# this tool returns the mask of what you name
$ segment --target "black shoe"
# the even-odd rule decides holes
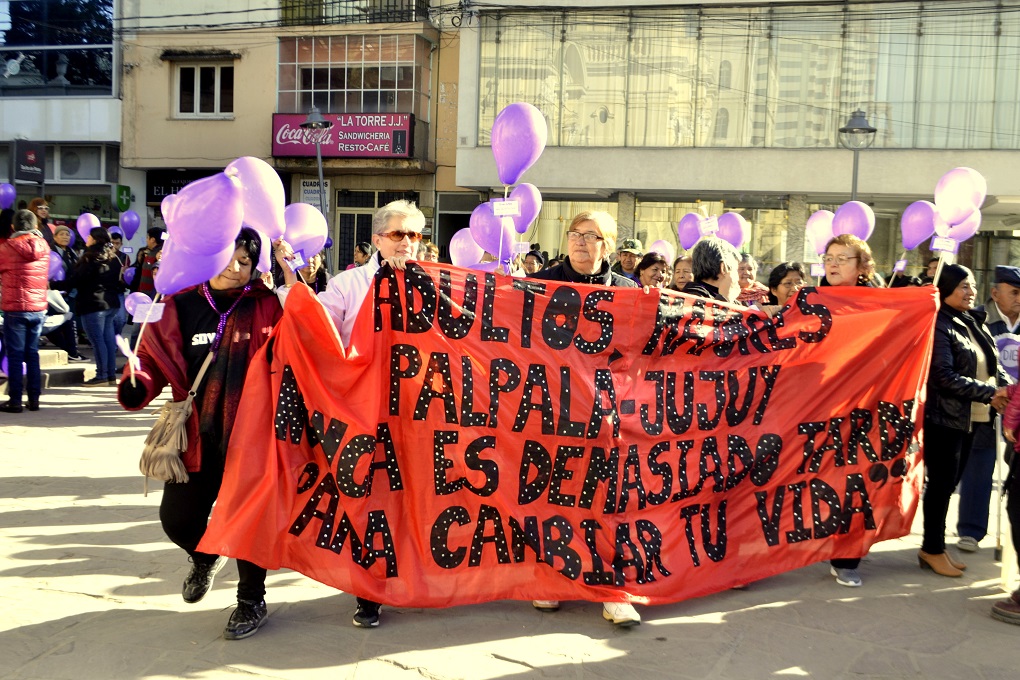
[[[254,635],[267,619],[267,606],[264,600],[260,601],[238,600],[238,606],[231,615],[223,633],[223,637],[228,640],[237,640],[246,638]]]
[[[39,411],[39,403],[38,399],[34,399],[34,400],[30,398],[28,401],[28,405],[27,407],[29,411]]]
[[[86,387],[97,387],[101,386],[105,387],[108,386],[108,381],[104,378],[95,377],[85,381],[81,384]]]
[[[183,584],[182,595],[185,602],[191,604],[197,603],[204,597],[211,587],[215,575],[226,563],[226,558],[221,556],[211,563],[206,564],[196,562],[192,559],[193,565]]]
[[[357,627],[366,628],[376,627],[379,625],[381,605],[377,603],[359,603],[353,618],[353,625]]]
[[[20,402],[16,402],[12,400],[8,400],[8,401],[0,406],[0,412],[15,413],[20,413],[24,410]]]

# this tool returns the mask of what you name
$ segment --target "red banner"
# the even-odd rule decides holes
[[[921,486],[919,427],[937,305],[934,289],[808,288],[778,317],[684,295],[507,278],[437,265],[411,263],[405,274],[382,269],[361,309],[347,357],[326,312],[306,287],[292,289],[283,319],[251,368],[229,451],[226,477],[201,550],[247,559],[269,568],[289,567],[337,588],[392,605],[443,606],[499,599],[577,599],[665,603],[705,594],[833,557],[861,557],[873,543],[908,534]]]

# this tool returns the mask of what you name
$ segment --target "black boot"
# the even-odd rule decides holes
[[[223,637],[228,640],[238,640],[253,636],[265,622],[268,616],[266,603],[264,600],[258,601],[243,600],[239,599],[237,607],[232,614],[223,632]]]
[[[185,602],[191,604],[199,602],[210,589],[215,575],[225,564],[227,560],[225,557],[217,557],[213,563],[200,563],[191,558],[193,565],[183,584],[182,595]]]
[[[24,410],[20,401],[20,400],[16,402],[13,400],[9,400],[0,406],[0,412],[13,413],[20,413]]]

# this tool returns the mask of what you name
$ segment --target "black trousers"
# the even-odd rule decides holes
[[[1006,509],[1011,528],[1011,535],[1015,551],[1020,557],[1020,459],[1017,458],[1020,454],[1014,453],[1010,471],[1006,481],[1007,502]]]
[[[209,515],[222,483],[222,468],[217,470],[189,473],[189,481],[184,483],[165,483],[160,509],[160,519],[165,533],[174,543],[186,551],[196,563],[210,564],[219,556],[198,552],[196,549],[207,528]],[[238,559],[237,564],[239,576],[237,598],[242,600],[261,601],[265,595],[266,570],[253,563]]]
[[[927,479],[922,505],[924,534],[921,550],[930,554],[940,554],[945,552],[945,541],[946,521],[951,495],[959,482],[970,452],[973,439],[972,433],[926,422],[924,460]]]

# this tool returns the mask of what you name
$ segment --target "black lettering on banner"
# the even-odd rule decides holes
[[[480,427],[486,425],[487,411],[474,411],[474,382],[473,377],[474,373],[472,356],[462,356],[462,378],[460,424],[463,428],[472,427]]]
[[[506,537],[503,527],[501,516],[497,508],[483,504],[479,507],[479,513],[471,543],[471,548],[468,563],[469,568],[480,566],[483,549],[486,543],[493,543],[496,549],[497,559],[498,564],[507,564],[511,561]],[[487,535],[485,528],[488,523],[492,523],[492,533]]]
[[[346,496],[353,498],[360,498],[366,496],[371,486],[372,471],[367,472],[367,478],[360,483],[355,481],[353,475],[358,462],[364,454],[374,454],[376,447],[376,438],[366,434],[360,434],[350,439],[340,453],[337,464],[336,481],[341,492]]]
[[[620,497],[616,512],[626,512],[631,490],[636,492],[639,511],[646,507],[645,489],[641,476],[641,457],[638,452],[638,445],[628,445],[628,453],[623,465],[623,476],[620,491]]]
[[[794,530],[786,532],[786,539],[787,543],[797,543],[811,538],[811,530],[804,525],[805,517],[803,509],[803,492],[807,487],[807,483],[803,481],[799,481],[795,483],[787,485],[788,490],[792,493],[792,509]]]
[[[555,569],[557,560],[561,561],[563,566],[558,570],[561,574],[575,581],[581,573],[581,560],[577,552],[569,546],[573,536],[573,529],[568,520],[560,515],[555,515],[543,521],[542,525],[543,553],[545,562]]]
[[[714,430],[718,425],[725,410],[726,394],[724,385],[725,377],[725,371],[700,371],[698,377],[700,381],[715,382],[714,392],[716,405],[715,416],[709,417],[708,413],[708,404],[698,403],[697,407],[698,425],[699,431]]]
[[[384,306],[390,306],[390,326],[393,331],[402,331],[404,327],[403,320],[403,310],[400,298],[400,294],[395,270],[389,266],[381,266],[374,276],[374,328],[375,332],[383,331],[382,310]],[[387,283],[387,295],[380,294],[383,280]]]
[[[330,467],[347,429],[349,425],[332,417],[327,428],[324,424],[325,416],[316,410],[309,419],[307,433],[309,446],[320,445]]]
[[[758,406],[755,411],[755,416],[753,420],[753,424],[758,425],[762,423],[770,397],[781,369],[780,365],[772,366],[759,366],[759,372],[764,382],[764,391]]]
[[[603,528],[593,519],[583,519],[581,523],[585,544],[588,550],[591,561],[591,570],[583,572],[583,580],[586,585],[616,585],[616,580],[614,573],[605,570],[603,561],[597,550],[596,532]]]
[[[537,281],[522,279],[513,279],[513,289],[522,291],[524,295],[524,301],[522,306],[521,337],[520,343],[521,347],[526,349],[531,347],[531,335],[533,326],[536,294],[543,294],[546,290],[546,285]]]
[[[838,417],[831,419],[828,423],[821,421],[802,423],[798,425],[798,434],[805,435],[802,464],[798,467],[798,474],[815,473],[819,471],[825,453],[832,452],[835,467],[842,467],[846,465],[844,452],[845,450],[840,427],[846,418]],[[827,435],[822,441],[821,445],[816,446],[816,435],[827,430]]]
[[[671,450],[670,441],[661,441],[654,444],[648,453],[647,462],[650,472],[654,475],[662,478],[661,490],[647,495],[646,500],[652,506],[660,505],[668,501],[672,492],[673,472],[669,463],[659,462],[659,456],[667,453]]]
[[[800,340],[807,343],[818,343],[825,339],[832,327],[832,316],[830,310],[822,304],[808,303],[808,296],[817,293],[815,287],[801,289],[796,298],[796,303],[800,312],[807,316],[813,316],[819,319],[819,329],[813,332],[801,331],[797,334]]]
[[[446,457],[445,446],[458,443],[460,431],[456,430],[446,431],[434,430],[433,457],[434,491],[439,496],[452,494],[464,488],[478,496],[484,497],[491,496],[497,489],[499,481],[498,465],[495,461],[483,458],[480,455],[483,450],[495,448],[495,436],[484,436],[476,438],[467,445],[464,455],[465,466],[470,470],[481,472],[485,478],[485,483],[481,486],[476,486],[463,476],[452,481],[448,480],[446,471],[454,466],[453,461]]]
[[[672,434],[679,435],[686,433],[692,425],[694,410],[694,377],[693,372],[683,372],[683,390],[682,395],[683,413],[677,411],[676,373],[670,372],[666,378],[666,390],[665,399],[667,423]]]
[[[498,426],[499,392],[510,393],[519,386],[521,377],[520,369],[511,360],[499,358],[491,361],[489,375],[489,416],[488,427],[494,428]],[[505,380],[500,378],[505,375]]]
[[[552,466],[549,452],[543,445],[532,440],[527,440],[524,445],[519,474],[518,496],[517,501],[519,505],[527,505],[540,498],[547,487],[551,478]],[[527,481],[533,468],[535,472],[535,478],[531,482]]]
[[[638,540],[642,547],[646,567],[645,574],[646,583],[656,581],[655,570],[657,569],[665,578],[672,574],[663,566],[661,553],[662,545],[662,534],[656,525],[647,519],[637,519],[635,524]]]
[[[645,583],[645,566],[638,548],[631,538],[630,533],[630,524],[625,522],[616,527],[614,559],[612,564],[615,575],[616,585],[621,586],[625,584],[625,576],[624,569],[629,568],[635,568],[635,582],[639,584]],[[625,556],[625,552],[629,554],[629,558]]]
[[[485,484],[480,487],[473,485],[470,480],[465,480],[465,487],[477,496],[484,497],[490,496],[498,489],[499,481],[499,473],[498,464],[493,460],[482,458],[479,454],[486,449],[494,449],[496,440],[494,436],[488,435],[477,438],[469,443],[465,451],[465,465],[470,470],[482,472],[485,478]]]
[[[820,478],[812,478],[809,482],[801,481],[777,487],[771,497],[768,491],[755,492],[758,516],[766,543],[773,547],[780,543],[780,531],[786,507],[790,508],[793,529],[785,533],[785,543],[796,543],[811,539],[822,539],[837,533],[845,534],[850,531],[853,515],[862,514],[865,530],[874,530],[876,526],[863,475],[856,473],[846,474],[844,494],[841,500],[837,490]],[[803,508],[806,491],[811,505],[811,525],[807,526]]]
[[[902,454],[913,435],[915,425],[912,416],[914,405],[914,400],[903,401],[903,409],[901,413],[893,403],[883,401],[879,401],[878,409],[882,456],[883,461],[890,460]]]
[[[445,422],[449,424],[458,424],[458,413],[448,353],[432,352],[430,356],[413,415],[413,420],[423,421],[427,419],[428,411],[433,399],[441,399],[444,405]],[[434,388],[436,377],[440,379],[439,389]]]
[[[505,327],[498,327],[494,325],[494,302],[496,290],[496,280],[494,275],[490,273],[485,273],[482,314],[481,341],[488,342],[508,343],[509,339],[509,329]]]
[[[846,487],[843,500],[843,522],[839,533],[846,533],[850,531],[853,515],[862,514],[865,530],[874,530],[876,526],[874,519],[873,511],[863,475],[858,473],[847,474],[846,481]],[[860,505],[854,503],[854,497],[859,497]]]
[[[301,444],[308,417],[307,409],[297,383],[293,370],[290,365],[284,365],[281,384],[276,407],[275,428],[276,439],[280,441],[287,441],[289,435],[291,444]]]
[[[879,462],[879,457],[870,440],[869,436],[872,429],[873,418],[871,410],[858,408],[852,411],[850,417],[851,428],[847,444],[847,451],[846,460],[849,465],[856,465],[858,461],[858,450],[862,451],[870,462]]]
[[[564,285],[556,288],[550,297],[543,313],[542,324],[542,332],[543,340],[548,347],[557,350],[565,349],[571,345],[579,323],[581,304],[581,297],[577,290],[569,286]]]
[[[423,333],[432,329],[437,307],[437,294],[433,279],[420,265],[413,261],[406,262],[404,274],[405,288],[405,301],[407,317],[406,333]],[[415,310],[416,297],[421,309]]]
[[[560,371],[559,414],[556,432],[558,436],[566,437],[583,438],[585,433],[585,422],[571,420],[571,393],[570,386],[571,372],[569,366],[561,366]]]
[[[525,428],[530,414],[534,411],[539,411],[541,415],[541,430],[544,435],[551,435],[555,433],[554,418],[554,410],[544,364],[530,364],[523,389],[523,393],[512,429],[515,432],[521,432]],[[539,391],[540,401],[536,402],[532,400],[536,389]]]
[[[430,549],[434,561],[440,568],[451,569],[458,567],[463,561],[467,553],[467,548],[461,546],[451,551],[448,541],[450,528],[453,523],[462,526],[470,523],[470,516],[466,509],[460,506],[452,506],[444,509],[433,524],[430,534]]]
[[[694,517],[699,519],[701,544],[707,557],[714,562],[719,562],[725,557],[727,545],[726,524],[726,499],[720,501],[716,511],[716,528],[714,540],[711,523],[711,504],[696,504],[685,506],[680,509],[680,516],[683,523],[693,566],[697,567],[701,565],[701,560],[696,539],[694,524]]]
[[[316,540],[316,545],[321,548],[325,548],[329,546],[332,533],[332,528],[339,502],[340,493],[332,473],[327,471],[306,503],[300,515],[291,525],[289,533],[295,536],[300,536],[304,531],[313,518],[321,521],[320,532]],[[328,497],[327,505],[325,511],[318,509],[323,497]]]
[[[421,371],[422,361],[419,351],[413,345],[405,344],[393,344],[390,351],[390,373],[388,402],[389,400],[389,415],[396,416],[400,415],[400,380],[412,379]],[[407,360],[407,368],[401,368],[402,359]]]
[[[665,372],[660,370],[647,371],[644,375],[644,382],[655,382],[655,421],[649,420],[649,414],[650,410],[648,404],[642,404],[640,408],[640,413],[641,424],[645,433],[651,436],[658,436],[662,434],[664,423],[664,382]]]
[[[586,320],[597,323],[601,329],[599,337],[592,341],[585,339],[579,333],[574,339],[574,345],[581,352],[585,354],[596,354],[607,349],[613,338],[613,315],[607,310],[598,310],[598,303],[602,301],[611,302],[614,298],[614,292],[609,289],[601,289],[590,292],[585,298],[582,309],[582,314]]]
[[[548,500],[550,504],[566,507],[573,507],[576,502],[576,498],[573,494],[561,494],[561,482],[572,480],[574,471],[566,468],[570,459],[580,459],[584,457],[585,448],[581,446],[571,446],[559,445],[557,450],[550,478]]]
[[[448,482],[446,471],[455,465],[445,454],[445,445],[457,443],[459,436],[458,431],[454,430],[449,431],[437,430],[433,434],[433,457],[434,491],[438,496],[448,495],[456,492],[462,487],[464,482],[463,478],[458,478],[452,482]]]
[[[598,438],[604,418],[609,415],[612,419],[614,439],[620,437],[620,419],[617,404],[615,388],[610,370],[603,368],[596,368],[594,378],[594,388],[595,392],[591,416],[589,422],[587,436],[590,440]],[[604,397],[609,400],[606,405]]]
[[[452,290],[451,273],[444,269],[439,272],[440,280],[440,289],[437,314],[439,326],[446,337],[456,340],[462,339],[468,335],[476,317],[478,287],[476,274],[467,274],[464,283],[464,298],[459,304],[452,299]]]
[[[586,473],[578,506],[585,509],[591,509],[600,484],[606,484],[605,498],[603,512],[607,514],[615,513],[615,499],[618,494],[618,466],[619,454],[617,446],[607,450],[601,447],[593,447],[589,459],[589,466]]]
[[[382,445],[384,456],[382,460],[375,460],[374,455],[366,480],[367,492],[370,496],[376,471],[383,471],[387,476],[390,491],[403,490],[402,478],[397,460],[396,451],[388,423],[381,423],[377,425],[376,446]]]
[[[319,466],[314,462],[307,462],[298,478],[297,494],[300,494],[308,491],[315,486],[319,475]]]
[[[525,558],[525,547],[530,547],[536,563],[543,561],[541,546],[541,540],[538,529],[537,517],[533,516],[524,517],[523,527],[516,518],[511,516],[508,520],[511,533],[511,546],[514,563],[522,563]]]

